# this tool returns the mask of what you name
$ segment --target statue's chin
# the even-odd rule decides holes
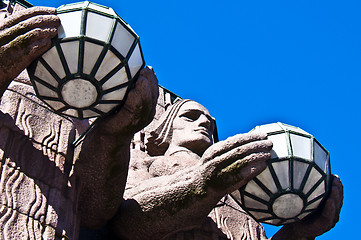
[[[209,137],[204,136],[202,137],[197,139],[193,139],[193,141],[189,141],[187,145],[188,145],[187,148],[189,149],[200,156],[203,155],[203,154],[207,148],[211,146],[213,142],[212,141]]]

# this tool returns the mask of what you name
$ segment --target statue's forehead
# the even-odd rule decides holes
[[[210,116],[211,116],[208,110],[202,105],[198,103],[193,101],[189,101],[189,102],[184,103],[179,110],[179,113],[189,111],[200,111],[204,113],[205,115]]]

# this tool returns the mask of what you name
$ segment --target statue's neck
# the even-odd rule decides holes
[[[165,156],[179,157],[183,157],[197,159],[197,161],[201,157],[189,149],[185,147],[180,146],[176,146],[171,144],[167,150],[165,154]]]

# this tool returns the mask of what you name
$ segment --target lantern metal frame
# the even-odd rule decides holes
[[[33,5],[27,1],[25,0],[9,0],[9,3],[12,5],[18,4],[26,8],[34,7],[33,6]]]
[[[38,97],[46,103],[55,113],[72,117],[76,117],[82,119],[106,115],[120,108],[124,103],[130,87],[139,76],[141,70],[145,65],[144,58],[140,44],[139,37],[125,21],[110,8],[101,5],[86,1],[77,3],[63,5],[59,7],[57,12],[59,16],[62,14],[81,11],[81,17],[80,34],[77,36],[72,36],[63,38],[55,37],[52,41],[52,46],[49,51],[54,48],[59,56],[63,69],[65,73],[65,77],[60,77],[42,56],[32,63],[28,68],[29,76]],[[62,94],[62,90],[67,83],[74,80],[82,80],[89,81],[91,88],[96,90],[97,96],[91,105],[83,107],[76,107],[68,104],[65,100]],[[94,13],[112,19],[112,24],[109,36],[105,42],[98,39],[86,36],[87,18],[90,13]],[[125,57],[112,45],[112,41],[116,32],[119,23],[127,32],[131,34],[134,40]],[[85,47],[88,43],[97,45],[102,48],[100,53],[92,68],[90,73],[84,73]],[[78,42],[78,63],[76,67],[76,72],[71,71],[69,64],[63,51],[61,45],[70,42]],[[96,79],[96,74],[109,51],[113,54],[121,61],[112,70],[100,79]],[[119,72],[124,67],[128,81],[105,90],[101,86]],[[54,86],[34,75],[38,63],[41,63],[45,68],[57,82],[57,86]],[[142,64],[134,75],[131,70],[128,63],[136,48],[139,51]],[[126,87],[126,92],[122,100],[106,100],[102,99],[103,96]],[[42,95],[37,88],[35,84],[40,84],[57,93],[55,97]],[[108,104],[109,107],[117,105],[111,110],[105,112],[96,108],[97,104]],[[64,106],[57,109],[46,101],[51,101],[58,102]],[[97,10],[96,7],[108,9],[109,13]],[[94,114],[83,114],[87,110],[94,112]],[[70,114],[66,113],[70,108],[74,114]]]
[[[331,170],[329,153],[313,136],[298,128],[286,124],[278,123],[282,130],[267,133],[268,137],[280,134],[287,135],[286,140],[288,156],[278,157],[271,158],[267,163],[267,168],[263,172],[237,191],[233,192],[231,195],[238,204],[251,216],[258,221],[277,226],[299,221],[306,217],[311,213],[315,211],[325,199],[329,192],[331,184]],[[295,194],[302,200],[303,206],[299,213],[295,216],[289,217],[281,217],[275,214],[273,208],[275,201],[286,194]],[[291,140],[291,134],[310,139],[311,145],[311,159],[307,159],[299,156],[295,156]],[[280,163],[288,161],[288,181],[285,185],[281,183],[274,167],[274,163]],[[300,183],[295,187],[295,165],[297,162],[307,164],[307,168]],[[315,161],[315,149],[316,144],[327,154],[324,171]],[[261,197],[246,191],[247,186],[251,182],[256,185],[270,198],[266,200]],[[268,170],[276,186],[276,192],[271,190],[270,183],[263,183],[260,179],[261,174]],[[312,171],[316,171],[321,176],[313,186],[304,192],[307,182],[313,173]],[[316,189],[323,185],[325,192],[319,195],[312,196]],[[256,201],[248,205],[247,201]],[[254,207],[260,202],[259,208]],[[300,130],[302,131],[295,131],[291,128]]]

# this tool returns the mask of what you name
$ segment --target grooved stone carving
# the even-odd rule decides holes
[[[0,146],[2,158],[1,166],[0,195],[1,214],[0,219],[1,239],[21,239],[58,238],[65,236],[75,238],[71,235],[76,233],[77,221],[76,217],[77,209],[77,187],[71,172],[74,163],[72,150],[68,146],[75,138],[76,131],[72,122],[65,118],[55,115],[35,97],[32,87],[23,83],[13,82],[9,88],[2,97],[0,107]]]

